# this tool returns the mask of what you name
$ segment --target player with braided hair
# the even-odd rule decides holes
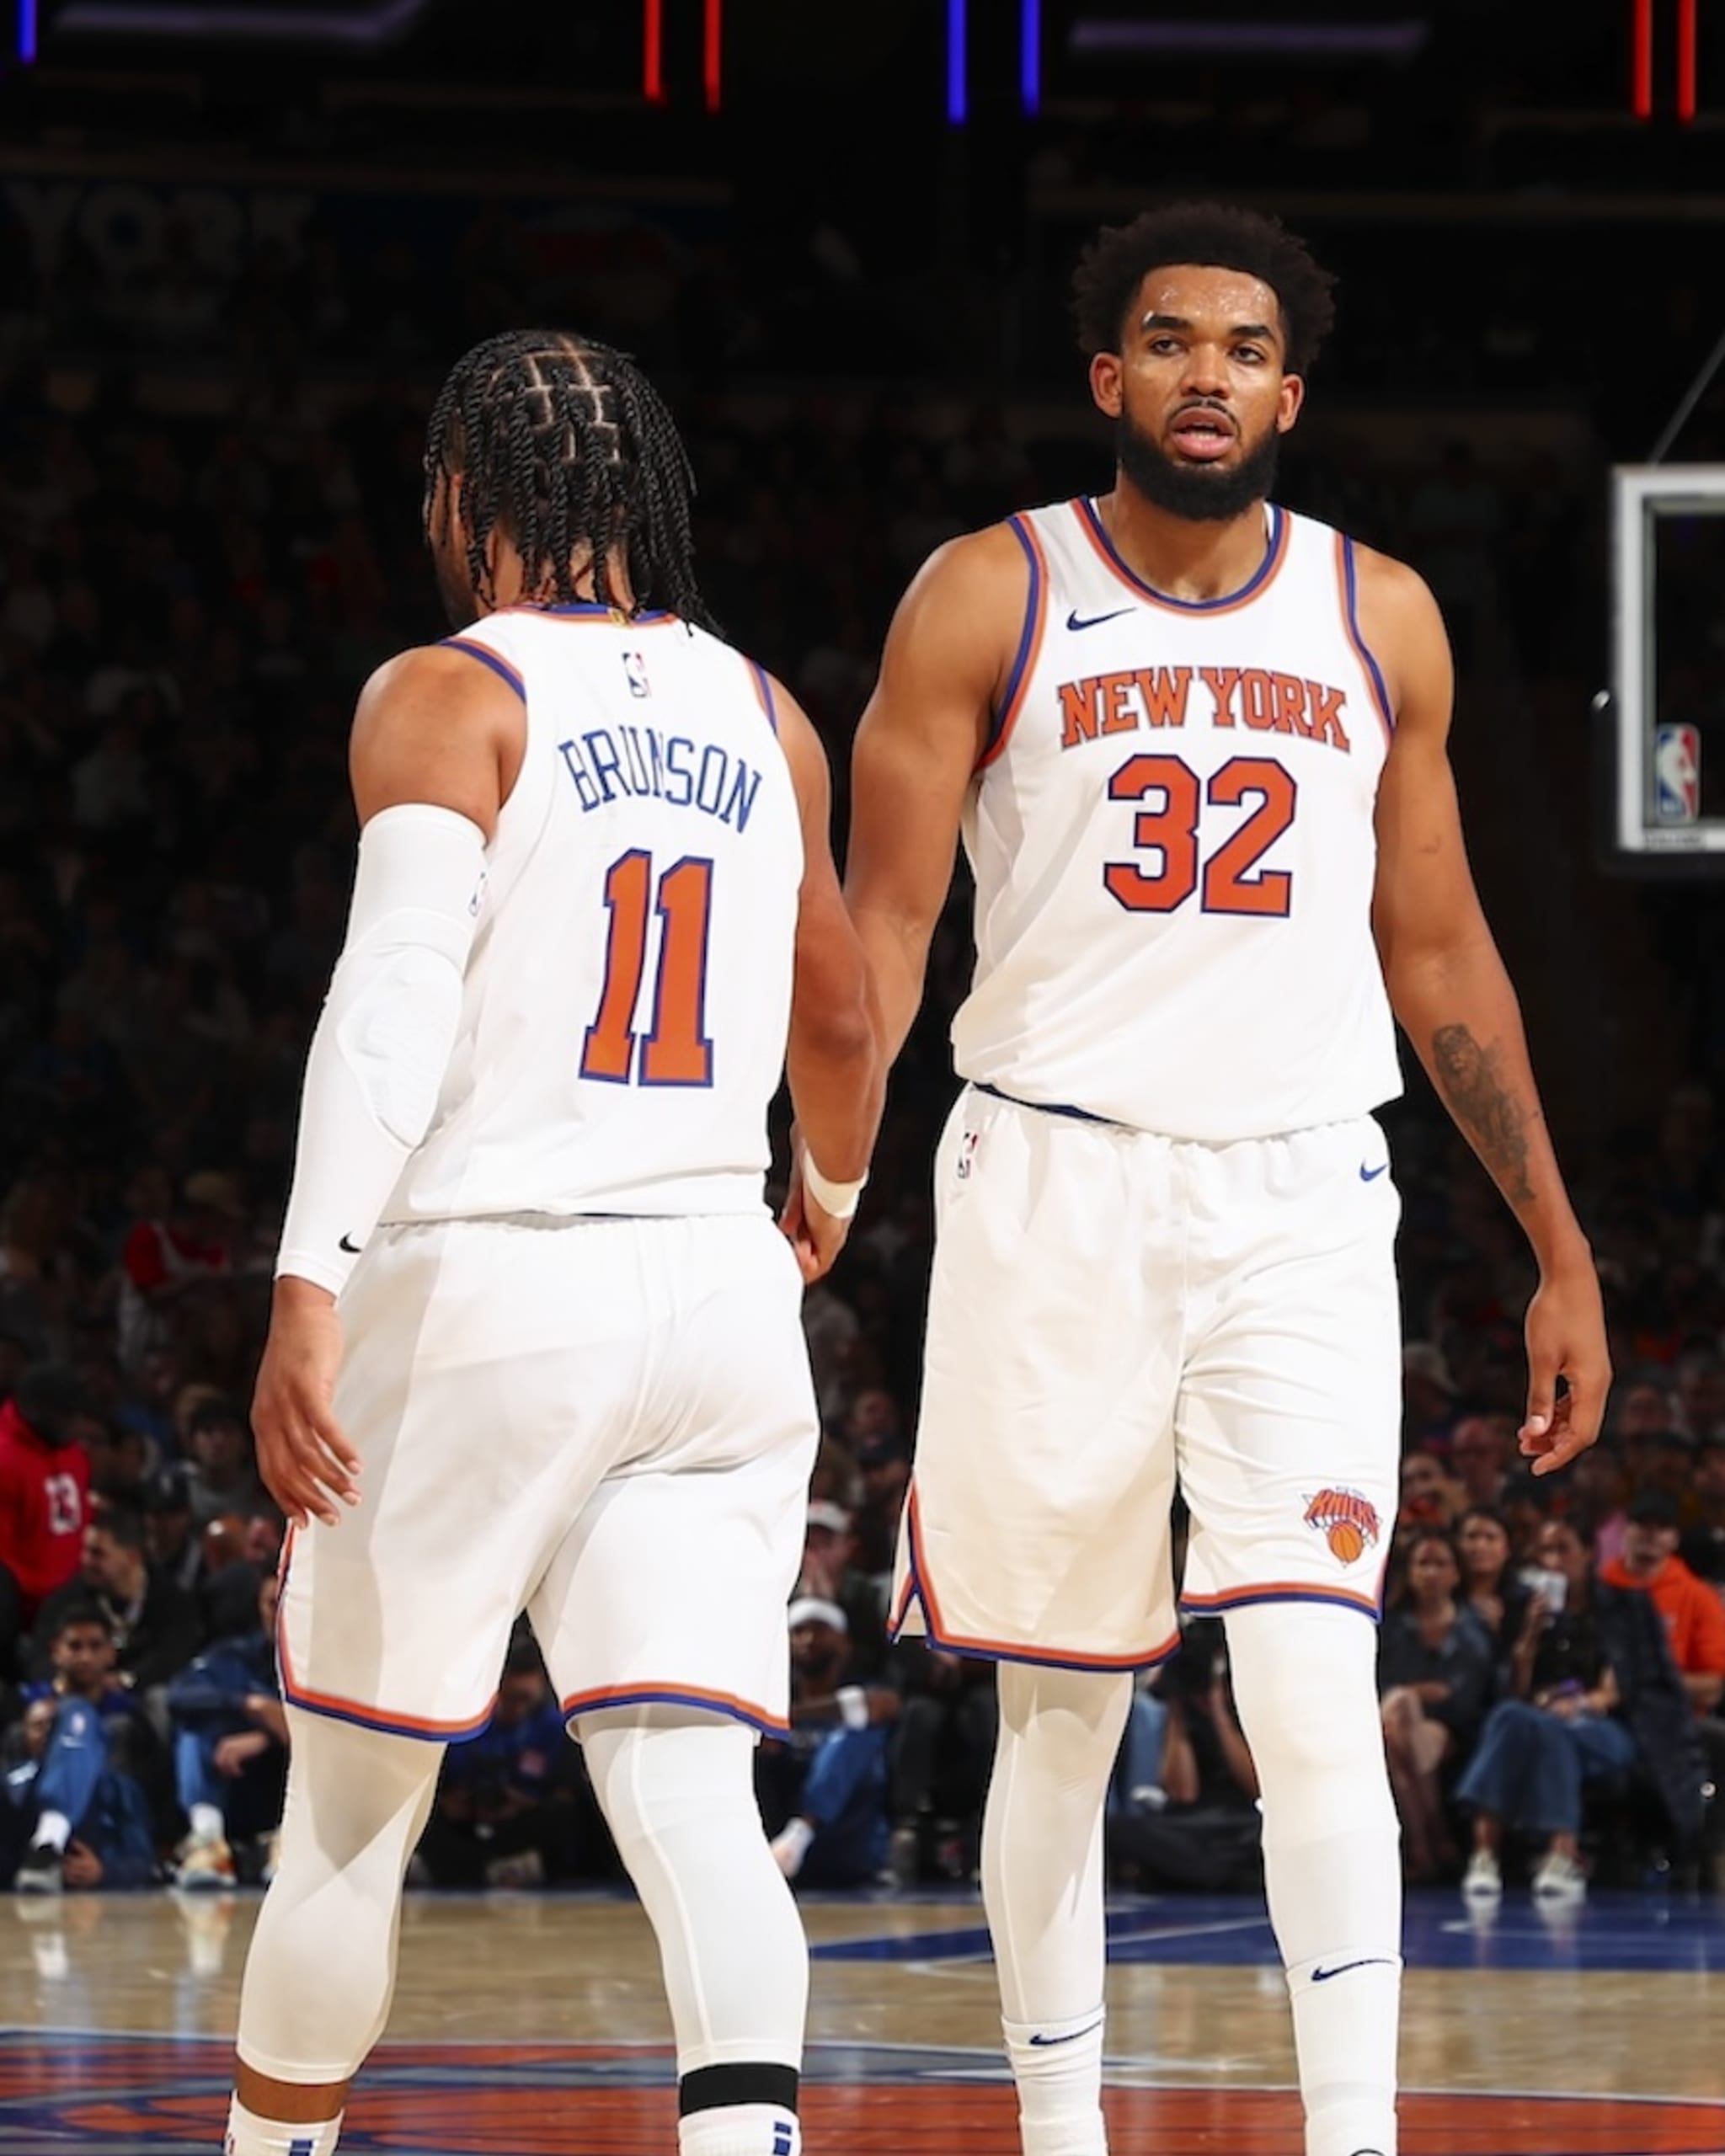
[[[829,846],[826,762],[809,723],[777,683],[713,632],[692,569],[688,460],[665,406],[629,360],[590,339],[532,331],[491,339],[460,360],[435,404],[426,455],[425,532],[455,635],[387,664],[360,694],[350,755],[361,845],[347,940],[308,1058],[295,1175],[253,1417],[264,1479],[294,1525],[278,1633],[292,1757],[279,1867],[253,1940],[241,2004],[228,2156],[330,2156],[350,2083],[387,2018],[403,1872],[431,1805],[444,1748],[485,1727],[516,1616],[528,1611],[570,1729],[659,1938],[678,2047],[681,2156],[795,2156],[807,1947],[751,1790],[754,1737],[787,1723],[783,1608],[798,1568],[818,1423],[798,1301],[843,1245],[879,1119],[882,1087],[860,946],[845,913]],[[766,1108],[788,1073],[800,1137],[782,1236],[763,1207]]]

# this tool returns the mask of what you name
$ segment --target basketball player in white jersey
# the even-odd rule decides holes
[[[975,979],[953,1031],[963,1091],[936,1161],[938,1226],[920,1438],[900,1561],[896,1617],[949,1650],[1000,1658],[1002,1728],[984,1830],[983,1878],[1027,2156],[1096,2156],[1103,2148],[1103,1801],[1133,1681],[1176,1642],[1167,1538],[1177,1474],[1194,1516],[1184,1604],[1226,1616],[1237,1703],[1261,1782],[1269,1905],[1292,1995],[1309,2156],[1392,2156],[1400,1924],[1397,1835],[1375,1703],[1374,1625],[1396,1507],[1399,1361],[1392,1242],[1399,1210],[1374,1108],[1399,1091],[1392,1012],[1533,1242],[1542,1278],[1526,1325],[1531,1382],[1521,1449],[1547,1472],[1594,1439],[1609,1378],[1599,1289],[1542,1124],[1515,1001],[1471,884],[1447,755],[1452,665],[1435,604],[1412,570],[1268,503],[1278,442],[1298,418],[1307,368],[1331,320],[1330,280],[1276,223],[1202,205],[1167,211],[1100,236],[1079,270],[1076,296],[1094,401],[1116,430],[1114,491],[1032,511],[941,549],[904,600],[857,740],[847,897],[868,952],[890,1054],[911,1024],[961,830],[975,877]]]
[[[863,963],[830,856],[826,765],[811,726],[780,686],[707,627],[690,560],[687,463],[664,406],[627,358],[585,339],[525,333],[492,339],[458,363],[431,415],[425,525],[457,635],[391,661],[360,698],[350,763],[362,836],[347,941],[308,1059],[296,1162],[254,1416],[265,1480],[295,1524],[278,1636],[292,1757],[279,1871],[260,1914],[241,1998],[231,2156],[328,2156],[350,2081],[384,2026],[393,1987],[402,1876],[432,1801],[443,1749],[486,1724],[514,1620],[526,1608],[616,1840],[659,1935],[677,2046],[682,2156],[794,2156],[807,1950],[751,1793],[755,1734],[787,1721],[784,1606],[797,1571],[818,1425],[799,1315],[801,1287],[837,1253],[879,1118],[880,1078]],[[786,1240],[763,1209],[766,1108],[787,1063],[804,1150]]]

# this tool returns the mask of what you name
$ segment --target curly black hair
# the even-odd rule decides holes
[[[1304,239],[1288,232],[1277,219],[1251,211],[1217,203],[1183,203],[1143,213],[1127,226],[1103,228],[1083,252],[1073,279],[1073,304],[1080,344],[1087,356],[1120,350],[1129,310],[1146,274],[1169,264],[1197,264],[1236,270],[1258,278],[1277,295],[1284,319],[1289,371],[1303,375],[1312,366],[1334,322],[1333,277],[1314,260]]]
[[[469,350],[453,367],[432,408],[425,455],[424,525],[429,537],[436,518],[449,515],[448,478],[462,477],[461,516],[468,568],[475,592],[491,597],[488,542],[494,528],[506,534],[522,558],[527,588],[565,604],[577,598],[574,579],[590,567],[594,595],[601,604],[615,604],[611,577],[614,553],[622,547],[633,604],[661,607],[705,628],[717,628],[698,590],[693,566],[690,512],[694,485],[687,454],[665,403],[630,356],[594,339],[558,332],[529,329],[494,336]]]

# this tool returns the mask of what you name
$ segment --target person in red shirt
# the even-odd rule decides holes
[[[1710,1584],[1701,1580],[1676,1554],[1679,1542],[1679,1509],[1675,1499],[1662,1489],[1643,1490],[1630,1505],[1622,1556],[1601,1569],[1601,1577],[1610,1586],[1648,1592],[1663,1617],[1675,1663],[1697,1716],[1710,1716],[1717,1708],[1725,1688],[1725,1604]]]
[[[43,1602],[78,1573],[88,1508],[90,1469],[85,1440],[99,1429],[88,1415],[79,1382],[71,1370],[46,1363],[25,1369],[11,1398],[0,1404],[0,1677],[11,1669],[17,1640],[30,1628]]]

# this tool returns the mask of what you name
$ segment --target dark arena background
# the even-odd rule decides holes
[[[451,360],[494,330],[565,323],[635,353],[667,397],[691,446],[702,581],[727,633],[793,688],[827,741],[842,846],[848,749],[897,596],[934,546],[1022,505],[1107,488],[1111,462],[1071,333],[1067,281],[1084,238],[1161,201],[1218,196],[1279,214],[1339,275],[1338,325],[1283,463],[1279,498],[1413,563],[1442,602],[1461,664],[1455,755],[1477,879],[1522,998],[1551,1125],[1604,1279],[1617,1382],[1601,1448],[1563,1480],[1535,1483],[1516,1464],[1530,1262],[1514,1226],[1418,1073],[1386,1118],[1400,1189],[1407,1380],[1400,1543],[1484,1506],[1508,1521],[1507,1603],[1558,1520],[1619,1556],[1629,1511],[1669,1513],[1692,1572],[1725,1593],[1725,5],[1702,0],[9,0],[0,35],[0,1401],[45,1366],[73,1376],[93,1492],[82,1584],[117,1613],[128,1769],[62,1892],[0,1903],[0,2156],[178,2156],[220,2142],[239,1977],[279,1816],[283,1761],[259,1601],[281,1545],[247,1428],[307,1045],[341,937],[355,842],[344,748],[355,693],[382,659],[444,633],[419,515],[425,418]],[[947,912],[855,1235],[806,1311],[825,1429],[803,1585],[850,1616],[846,1680],[897,1693],[896,1739],[847,1866],[798,1883],[815,1949],[806,2128],[812,2156],[1017,2149],[975,1863],[993,1705],[987,1673],[884,1641],[884,1588],[916,1413],[934,1141],[954,1090],[946,1029],[970,958],[964,889]],[[343,2147],[415,2156],[630,2156],[675,2145],[668,2030],[655,1956],[529,1646],[485,1734],[455,1752],[411,1876],[395,2017],[350,2110]],[[1585,1900],[1540,1901],[1514,1849],[1501,1903],[1468,1903],[1447,1849],[1410,1890],[1403,2146],[1413,2156],[1698,2156],[1725,2151],[1725,1737],[1715,1694],[1699,1729],[1706,1800],[1700,1835],[1669,1830],[1650,1759],[1589,1798]],[[1215,1716],[1214,1642],[1203,1627],[1136,1711],[1110,1809],[1109,2116],[1117,2156],[1290,2151],[1300,2134],[1284,1993],[1261,1899],[1252,1806],[1219,1767],[1195,1802],[1169,1801],[1157,1747],[1170,1719]],[[13,1575],[11,1495],[0,1498],[0,1876],[24,1855],[57,1649]],[[228,1791],[227,1844],[188,1854],[185,1760],[198,1761],[196,1657],[239,1704],[206,1764]],[[803,1740],[761,1757],[768,1831],[793,1810]]]

